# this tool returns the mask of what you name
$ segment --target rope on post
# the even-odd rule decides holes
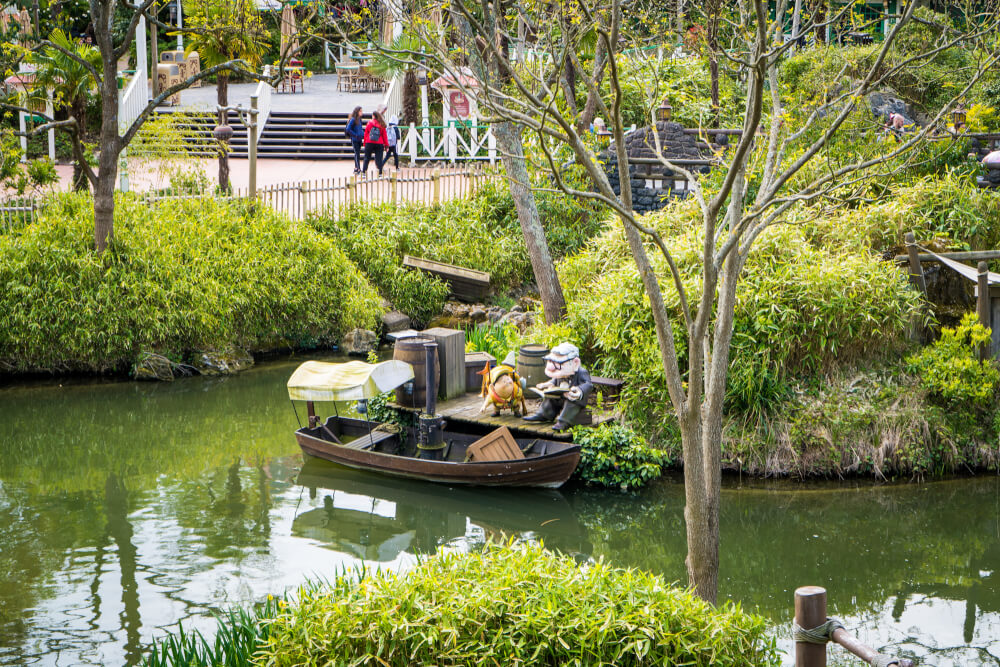
[[[838,618],[828,617],[825,623],[811,629],[804,629],[793,621],[793,637],[794,641],[815,644],[825,644],[832,640],[832,636],[835,630],[840,629],[846,629],[843,623]]]

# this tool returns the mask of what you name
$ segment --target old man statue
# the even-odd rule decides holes
[[[581,364],[578,347],[570,343],[564,342],[555,347],[544,358],[546,362],[545,372],[549,380],[539,384],[534,389],[534,394],[542,397],[543,401],[538,411],[524,418],[528,422],[546,422],[556,420],[552,428],[556,431],[564,431],[577,422],[577,417],[585,407],[593,388],[590,374]]]

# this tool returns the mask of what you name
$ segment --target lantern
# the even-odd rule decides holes
[[[658,106],[657,113],[657,119],[664,122],[671,120],[672,111],[672,107],[665,98],[659,107]]]
[[[428,71],[426,67],[422,66],[417,70],[417,84],[420,86],[426,86],[428,83]]]
[[[966,111],[963,105],[959,104],[952,112],[953,125],[956,132],[965,126],[966,118]]]
[[[233,136],[234,132],[232,127],[226,123],[222,125],[219,125],[214,128],[213,133],[214,138],[221,142],[229,142]]]

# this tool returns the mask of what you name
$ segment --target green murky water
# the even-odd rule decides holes
[[[110,382],[38,383],[0,388],[0,665],[135,665],[149,641],[179,624],[211,630],[213,610],[283,592],[311,576],[328,576],[362,561],[403,568],[438,548],[473,549],[492,536],[511,535],[538,539],[581,560],[602,557],[616,565],[641,567],[683,581],[682,487],[668,480],[630,497],[575,488],[552,491],[454,489],[357,473],[301,456],[292,436],[296,423],[283,384],[298,361],[269,363],[233,379],[188,379],[168,385]],[[894,648],[937,665],[1000,664],[1000,479],[993,477],[914,485],[808,485],[729,482],[722,504],[721,593],[767,616],[786,634],[795,587],[813,583],[829,588],[832,609],[873,646]]]

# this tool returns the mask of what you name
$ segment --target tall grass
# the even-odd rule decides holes
[[[218,616],[216,632],[213,639],[209,640],[200,631],[185,631],[182,625],[175,634],[169,634],[153,643],[140,665],[146,667],[252,667],[256,665],[255,656],[268,643],[270,635],[268,621],[279,615],[281,607],[287,604],[286,600],[269,596],[265,602],[248,608],[236,608]]]

